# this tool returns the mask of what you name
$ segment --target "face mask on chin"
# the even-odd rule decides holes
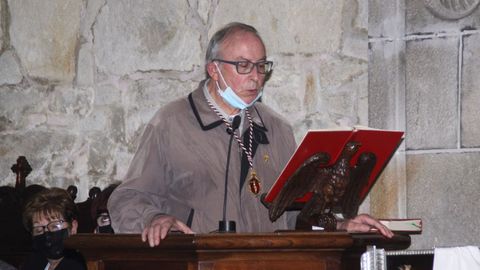
[[[97,217],[97,225],[96,232],[99,233],[107,233],[112,234],[115,232],[114,231],[111,225],[111,220],[109,215],[108,210],[104,209],[106,210],[98,210]]]
[[[112,227],[110,226],[112,225],[107,225],[103,226],[99,226],[98,229],[98,233],[113,234],[114,234],[114,231]]]
[[[62,258],[64,255],[64,240],[68,237],[69,233],[67,228],[61,230],[53,232],[44,232],[43,234],[39,235],[33,237],[33,249],[40,252],[48,259],[56,260]]]
[[[263,89],[261,89],[254,100],[248,104],[244,102],[226,82],[217,64],[217,63],[214,62],[215,66],[216,66],[220,76],[226,87],[226,89],[222,91],[217,81],[215,81],[217,87],[217,91],[220,96],[222,97],[224,101],[232,107],[238,109],[243,110],[251,106],[261,97],[263,93]]]

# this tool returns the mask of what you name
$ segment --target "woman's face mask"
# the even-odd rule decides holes
[[[64,257],[64,241],[69,235],[68,227],[58,231],[51,232],[47,231],[42,234],[33,237],[33,246],[32,246],[34,250],[42,253],[46,258],[55,260]]]

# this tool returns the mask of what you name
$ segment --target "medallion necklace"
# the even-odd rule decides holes
[[[240,148],[242,149],[246,156],[249,164],[249,176],[250,174],[248,185],[250,190],[254,195],[258,195],[260,191],[260,182],[254,169],[253,168],[253,153],[252,149],[253,141],[253,120],[247,108],[245,110],[245,114],[248,120],[249,124],[249,141],[248,150],[245,146],[240,137],[234,129],[233,131],[232,125],[213,104],[207,99],[207,102],[209,106],[223,121],[227,127],[227,129],[231,131],[235,139],[238,143]]]

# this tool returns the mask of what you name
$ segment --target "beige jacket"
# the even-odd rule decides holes
[[[223,215],[224,188],[227,154],[230,136],[226,131],[226,126],[207,104],[203,91],[203,83],[186,98],[179,99],[161,108],[147,125],[137,151],[132,161],[124,182],[111,195],[108,204],[114,230],[121,233],[140,233],[155,215],[166,214],[174,216],[188,225],[197,233],[206,233],[216,230]],[[254,167],[261,182],[261,194],[267,192],[295,150],[295,143],[291,126],[277,114],[263,104],[258,102],[249,110],[254,120]],[[248,163],[244,156],[242,163],[242,152],[234,138],[230,160],[226,219],[236,221],[237,232],[267,232],[287,228],[287,219],[285,214],[273,224],[268,217],[268,211],[260,200],[260,196],[253,195],[249,190],[247,177]],[[243,121],[244,134],[248,134],[248,121]]]

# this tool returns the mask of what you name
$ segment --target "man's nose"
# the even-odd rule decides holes
[[[255,64],[252,70],[249,75],[250,75],[250,77],[253,81],[258,82],[260,77],[260,76],[264,75],[262,74],[258,71],[258,66],[256,65]]]

